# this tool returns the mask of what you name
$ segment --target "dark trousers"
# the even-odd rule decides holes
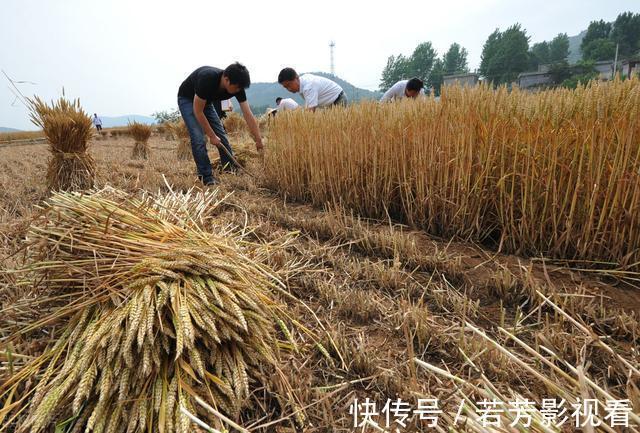
[[[192,153],[197,167],[198,175],[205,183],[213,179],[212,167],[206,147],[206,137],[202,128],[196,119],[193,107],[193,99],[182,97],[178,97],[178,107],[188,129],[191,141]],[[221,121],[212,103],[207,103],[204,110],[204,114],[213,130],[229,153],[233,155],[232,149]],[[221,166],[233,166],[234,164],[225,151],[219,148]]]
[[[343,106],[347,106],[348,102],[347,96],[346,95],[344,91],[343,90],[333,103],[332,105]]]

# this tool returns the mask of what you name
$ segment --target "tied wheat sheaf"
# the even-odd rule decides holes
[[[270,186],[288,196],[317,203],[338,202],[363,215],[385,219],[390,216],[437,235],[475,239],[508,252],[593,262],[600,266],[624,267],[638,271],[640,267],[640,79],[635,78],[604,83],[595,82],[575,90],[561,89],[534,93],[480,85],[474,88],[444,87],[440,100],[425,98],[388,104],[368,103],[310,114],[301,110],[277,116],[270,128],[271,148],[266,157],[265,173]]]
[[[178,142],[176,153],[177,159],[182,160],[187,160],[191,159],[192,155],[189,132],[183,120],[179,120],[172,122],[167,122],[166,124],[167,128],[173,136]]]
[[[240,133],[248,131],[245,121],[241,115],[233,112],[227,114],[223,121],[223,125],[225,130],[228,134],[233,134]]]
[[[132,159],[148,159],[150,154],[150,147],[148,141],[152,132],[152,128],[148,125],[140,123],[134,121],[128,125],[128,131],[135,141],[132,153]]]
[[[189,415],[211,421],[211,414],[193,405],[199,395],[222,413],[235,418],[247,400],[251,375],[256,378],[274,366],[278,357],[274,326],[283,312],[271,291],[282,284],[262,265],[268,251],[248,243],[231,229],[210,227],[204,232],[196,216],[215,207],[216,194],[206,193],[184,199],[136,199],[112,188],[87,194],[55,193],[42,208],[42,214],[31,226],[28,235],[32,260],[25,278],[45,279],[47,292],[71,294],[72,303],[62,309],[70,318],[56,344],[0,388],[0,395],[30,377],[38,382],[29,402],[29,412],[17,431],[41,432],[61,424],[70,431],[119,432],[161,431],[166,433],[191,431]]]
[[[28,99],[31,122],[42,129],[49,143],[51,153],[46,176],[48,189],[56,191],[61,190],[84,190],[93,188],[96,168],[95,161],[87,151],[88,143],[92,136],[92,122],[90,117],[84,112],[80,106],[79,100],[71,101],[61,98],[49,105],[39,98]]]

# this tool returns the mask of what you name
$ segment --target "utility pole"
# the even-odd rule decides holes
[[[334,57],[334,53],[335,43],[334,41],[330,41],[329,45],[330,51],[330,71],[331,75],[335,76]]]
[[[616,44],[616,49],[614,62],[613,75],[612,79],[615,79],[616,74],[617,70],[618,53],[619,43]]]

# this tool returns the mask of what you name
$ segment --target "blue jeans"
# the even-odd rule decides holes
[[[205,183],[213,179],[212,169],[206,146],[206,137],[202,128],[196,119],[193,108],[193,99],[182,97],[178,97],[178,107],[189,133],[191,141],[192,152],[197,168],[199,178]],[[207,103],[204,110],[204,114],[213,130],[230,154],[233,155],[232,149],[221,121],[214,108],[212,103]],[[218,149],[220,156],[221,166],[233,167],[234,163],[222,149]]]

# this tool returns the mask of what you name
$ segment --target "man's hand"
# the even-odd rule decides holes
[[[253,114],[247,101],[245,101],[240,103],[240,107],[244,118],[248,126],[252,136],[256,144],[256,148],[258,152],[262,151],[264,147],[258,124]]]
[[[222,143],[219,137],[214,133],[214,134],[209,136],[210,142],[215,146],[219,148],[222,146]]]

